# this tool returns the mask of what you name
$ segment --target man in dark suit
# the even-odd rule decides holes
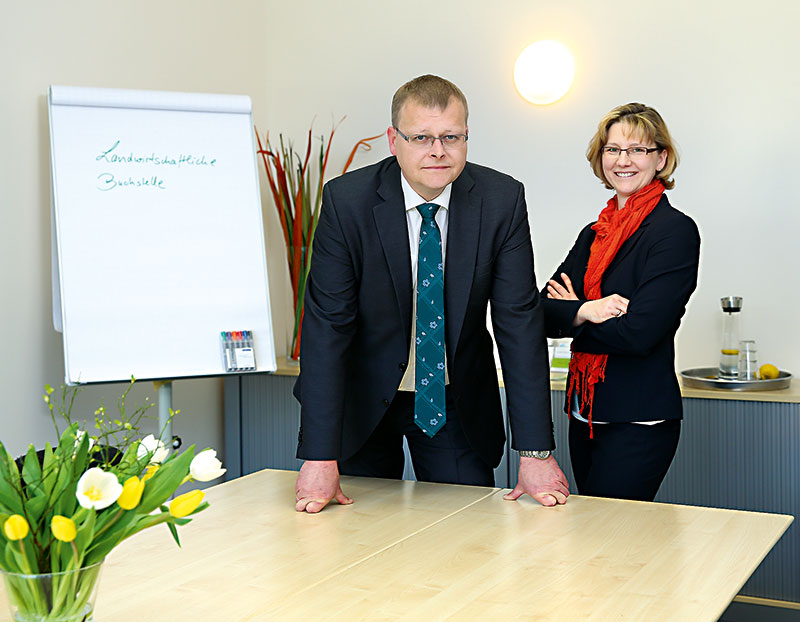
[[[406,437],[417,480],[490,486],[503,453],[505,434],[491,339],[485,322],[489,302],[503,373],[514,449],[521,451],[518,485],[506,498],[515,499],[527,492],[545,506],[565,502],[569,493],[567,481],[550,452],[554,447],[549,400],[549,375],[541,305],[535,282],[527,209],[522,185],[507,175],[466,162],[468,106],[463,93],[449,81],[426,74],[400,87],[392,101],[392,125],[387,132],[392,157],[326,183],[306,291],[302,334],[301,373],[294,391],[302,406],[297,456],[305,460],[296,482],[296,510],[318,512],[332,499],[343,504],[352,503],[339,486],[339,474],[401,478],[404,464],[402,441]]]

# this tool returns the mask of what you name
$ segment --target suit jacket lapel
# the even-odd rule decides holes
[[[395,291],[402,324],[408,336],[411,329],[412,289],[411,264],[404,199],[400,179],[400,168],[395,162],[384,174],[378,193],[383,200],[373,207],[373,216]]]
[[[622,245],[604,274],[604,276],[612,272],[629,252],[633,249],[640,238],[653,219],[654,215],[659,209],[662,203],[666,201],[666,196],[662,194],[662,196],[655,208],[648,214],[634,233]]]
[[[449,209],[447,242],[445,264],[445,285],[444,294],[445,300],[446,346],[449,359],[453,360],[457,343],[460,335],[473,282],[481,224],[481,198],[469,192],[475,183],[465,169],[453,184]]]

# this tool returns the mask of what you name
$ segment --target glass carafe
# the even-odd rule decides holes
[[[742,297],[729,296],[721,299],[723,314],[723,325],[719,372],[719,378],[726,379],[734,379],[738,378],[738,372],[740,319],[742,303]]]

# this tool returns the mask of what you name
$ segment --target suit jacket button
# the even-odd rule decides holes
[[[405,371],[407,367],[407,363],[406,362],[402,362],[399,364],[399,368],[403,371]]]
[[[388,399],[384,399],[383,401],[383,405],[386,407],[389,407],[390,405],[390,401]]]

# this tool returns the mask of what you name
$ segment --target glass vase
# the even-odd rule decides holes
[[[92,622],[99,578],[103,561],[93,565],[65,572],[46,574],[19,574],[0,570],[4,580],[13,622]]]

